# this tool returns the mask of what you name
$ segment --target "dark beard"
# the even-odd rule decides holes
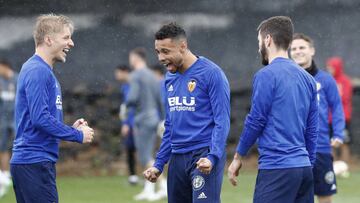
[[[262,64],[265,65],[265,66],[269,64],[268,56],[267,55],[265,45],[266,44],[262,43],[260,51],[261,58],[262,60]]]

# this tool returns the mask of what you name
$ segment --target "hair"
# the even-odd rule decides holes
[[[61,32],[63,30],[64,26],[66,26],[70,28],[71,33],[73,33],[74,27],[74,25],[70,18],[66,16],[62,15],[58,15],[51,13],[49,14],[45,14],[41,15],[37,18],[33,33],[34,40],[35,42],[35,46],[41,45],[44,41],[45,36],[47,35]]]
[[[7,59],[1,58],[0,60],[0,64],[9,68],[10,69],[12,69],[12,65],[11,64]]]
[[[290,44],[292,40],[294,29],[293,24],[290,18],[286,16],[275,16],[270,18],[269,18],[261,22],[257,29],[258,32],[260,32],[262,38],[265,38],[266,35],[270,35],[273,39],[274,43],[278,49],[279,48],[286,50],[288,49]]]
[[[121,64],[117,66],[116,69],[116,70],[128,72],[131,72],[131,68],[128,66],[124,64]]]
[[[147,57],[146,55],[146,51],[145,48],[141,47],[136,47],[138,48],[133,48],[135,49],[131,50],[130,54],[134,54],[141,58],[142,60],[146,61]]]
[[[301,39],[309,43],[310,47],[314,47],[314,41],[308,36],[302,33],[295,33],[293,36],[292,40]]]
[[[181,38],[186,39],[186,33],[184,29],[180,26],[174,22],[171,22],[171,23],[163,25],[155,34],[155,39],[157,40],[161,40],[169,38],[172,39],[179,39]]]

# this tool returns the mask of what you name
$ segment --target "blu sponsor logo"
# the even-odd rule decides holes
[[[185,97],[185,96],[181,98],[177,96],[173,97],[169,97],[168,99],[168,103],[170,108],[170,112],[177,111],[195,111],[196,101],[195,102],[195,97],[189,97],[191,98]]]

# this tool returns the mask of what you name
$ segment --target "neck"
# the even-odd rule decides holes
[[[142,62],[138,62],[138,64],[137,62],[135,66],[134,64],[134,68],[138,70],[146,67],[147,66],[146,63]]]
[[[274,60],[274,59],[280,57],[289,59],[287,58],[289,58],[288,53],[286,50],[278,49],[280,50],[271,51],[270,50],[268,54],[269,64]]]
[[[54,62],[53,57],[42,47],[40,46],[36,48],[35,53],[35,54],[39,56],[52,68],[53,68]]]
[[[301,67],[302,67],[307,70],[307,69],[311,69],[312,68],[312,64],[311,61],[307,63],[302,65]]]
[[[305,70],[313,76],[315,76],[317,74],[318,70],[314,61],[312,61],[314,60],[310,61],[310,63]]]
[[[196,62],[197,58],[190,50],[187,50],[187,52],[185,54],[184,60],[182,65],[180,69],[179,67],[179,72],[182,73],[183,73],[188,69]]]
[[[8,70],[5,74],[5,76],[7,79],[11,79],[13,77],[14,73],[12,70]]]

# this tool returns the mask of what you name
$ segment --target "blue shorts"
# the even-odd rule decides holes
[[[58,196],[56,184],[56,172],[55,163],[51,162],[38,162],[40,163],[28,164],[11,164],[10,169],[13,181],[13,187],[15,192],[17,203],[58,203]]]
[[[314,191],[315,195],[322,196],[329,196],[335,194],[336,194],[337,190],[336,179],[333,168],[333,158],[331,154],[320,153],[316,153],[316,161],[315,165],[313,169],[314,179]]]
[[[311,167],[301,167],[297,168],[277,169],[260,169],[258,172],[253,203],[264,203],[268,202],[275,203],[314,203],[314,191],[313,176]]]
[[[207,157],[210,148],[206,147],[200,149],[189,152],[184,154],[172,154],[169,164],[168,173],[168,203],[198,203],[203,202],[220,203],[220,195],[222,184],[224,166],[226,158],[226,153],[224,153],[222,159],[218,160],[215,166],[213,166],[211,173],[207,175],[200,172],[196,167],[196,163],[199,159],[203,157]]]

